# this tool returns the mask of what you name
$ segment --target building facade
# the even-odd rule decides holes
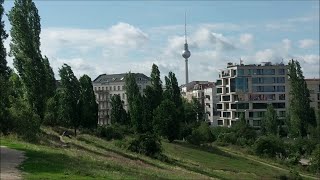
[[[310,101],[310,106],[314,108],[315,112],[317,112],[320,108],[320,79],[305,79],[306,83],[310,93],[310,97],[311,103]]]
[[[277,112],[279,118],[285,118],[287,108],[289,104],[289,91],[287,70],[287,66],[281,63],[279,64],[274,64],[267,62],[264,64],[248,64],[250,65],[228,63],[227,68],[219,73],[219,78],[216,83],[217,96],[219,94],[219,103],[217,104],[217,108],[220,113],[217,123],[220,126],[226,126],[228,127],[239,120],[241,114],[244,113],[245,117],[250,125],[259,127],[262,119],[266,111],[268,104],[272,104]]]
[[[128,104],[125,87],[125,77],[127,73],[123,73],[121,74],[102,74],[97,77],[93,82],[93,87],[98,105],[98,124],[101,125],[107,125],[111,124],[110,118],[111,110],[111,106],[110,101],[112,96],[116,94],[119,94],[123,102],[124,108],[127,112],[128,108]],[[135,76],[138,87],[139,87],[140,93],[143,93],[143,90],[148,86],[146,85],[150,85],[150,78],[143,74],[139,73],[131,73]]]
[[[181,93],[182,97],[186,99],[190,102],[193,98],[197,99],[203,107],[204,108],[205,116],[205,120],[209,122],[212,125],[217,124],[217,119],[218,117],[216,111],[216,105],[218,102],[218,97],[216,94],[216,90],[215,85],[213,82],[205,81],[193,81],[181,86]]]

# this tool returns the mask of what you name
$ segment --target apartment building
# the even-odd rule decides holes
[[[310,106],[313,107],[315,110],[316,113],[320,108],[320,79],[305,79],[306,83],[310,93],[310,101],[311,99]]]
[[[217,119],[218,117],[216,111],[216,105],[218,102],[218,97],[216,94],[215,84],[213,82],[205,81],[193,81],[188,83],[181,86],[181,96],[191,102],[192,98],[196,98],[200,103],[203,107],[205,112],[205,118],[211,125],[217,124]]]
[[[285,118],[286,110],[289,100],[289,90],[288,83],[287,66],[282,63],[278,64],[273,64],[270,62],[266,62],[263,64],[247,64],[249,65],[228,63],[226,68],[219,73],[219,78],[216,83],[217,96],[219,94],[219,103],[217,104],[217,108],[220,113],[220,117],[218,118],[217,125],[222,126],[229,126],[238,121],[241,114],[244,113],[245,117],[250,125],[259,127],[266,110],[268,104],[272,104],[277,112],[279,118]]]
[[[124,105],[125,110],[128,110],[128,104],[125,87],[125,77],[127,73],[123,73],[121,74],[102,74],[97,77],[93,82],[93,86],[99,111],[98,112],[98,124],[101,125],[106,125],[111,124],[110,118],[111,110],[111,106],[110,101],[112,96],[116,94],[119,94]],[[143,74],[139,73],[133,73],[136,79],[136,81],[141,93],[143,93],[143,91],[146,87],[146,86],[151,84],[150,82],[150,78]]]

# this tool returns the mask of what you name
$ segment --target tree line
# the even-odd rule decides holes
[[[73,73],[70,66],[64,64],[59,70],[59,74],[61,79],[59,87],[57,89],[57,82],[47,57],[42,55],[40,48],[40,39],[41,27],[40,18],[37,8],[32,0],[16,0],[13,7],[7,15],[11,25],[10,34],[11,38],[9,56],[13,57],[14,70],[7,66],[6,56],[7,52],[4,46],[4,42],[8,36],[4,28],[4,15],[3,0],[0,0],[0,35],[1,39],[0,48],[0,81],[1,87],[0,91],[1,105],[0,112],[1,132],[7,134],[11,132],[15,132],[25,138],[30,139],[34,139],[39,131],[41,124],[52,125],[60,125],[68,127],[72,127],[76,130],[79,127],[94,128],[97,124],[97,107],[90,77],[85,74],[78,80]]]

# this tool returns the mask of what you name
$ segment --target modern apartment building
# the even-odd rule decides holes
[[[280,118],[284,118],[286,113],[286,109],[288,106],[289,99],[288,97],[289,93],[287,69],[287,66],[282,63],[278,64],[273,64],[269,62],[262,64],[247,64],[249,65],[228,63],[227,68],[219,73],[219,78],[216,83],[217,95],[219,95],[219,103],[217,104],[217,108],[220,113],[220,117],[218,118],[217,125],[224,126],[230,126],[237,121],[243,112],[250,125],[255,126],[260,126],[260,125],[268,104],[272,104],[276,110]]]
[[[191,102],[192,98],[196,98],[200,103],[203,107],[206,115],[205,117],[208,122],[213,125],[213,124],[217,124],[217,119],[218,117],[216,111],[216,105],[218,102],[218,96],[216,96],[216,92],[215,85],[213,82],[205,81],[193,81],[188,83],[181,86],[181,96]]]
[[[98,124],[101,125],[106,125],[111,124],[110,120],[111,108],[110,101],[112,96],[116,94],[119,94],[124,104],[124,108],[127,110],[128,109],[128,105],[125,87],[125,79],[126,73],[121,73],[123,74],[102,74],[97,77],[93,82],[93,86],[96,97],[96,100],[98,104],[98,110],[99,108],[98,115]],[[147,87],[145,86],[150,85],[150,78],[143,74],[139,73],[133,73],[136,79],[136,81],[141,93],[143,93],[143,90]]]
[[[314,108],[316,112],[320,109],[320,79],[305,79],[306,83],[310,93],[310,97],[311,103],[310,101],[310,106]]]

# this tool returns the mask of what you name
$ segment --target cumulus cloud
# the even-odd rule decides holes
[[[300,40],[299,43],[299,47],[303,49],[309,48],[315,46],[317,43],[317,41],[310,39],[302,39],[304,40]]]
[[[291,49],[291,40],[287,39],[283,39],[282,41],[283,47],[286,53],[287,52]]]

